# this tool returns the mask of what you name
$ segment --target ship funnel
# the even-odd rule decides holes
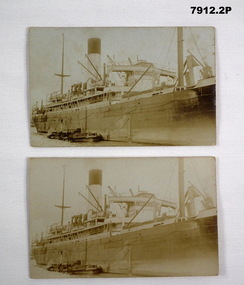
[[[91,54],[101,54],[101,39],[97,38],[90,38],[88,41],[88,55]]]
[[[98,169],[94,169],[89,171],[89,181],[88,200],[93,204],[99,209],[99,205],[102,205],[102,171]],[[95,210],[95,208],[89,204],[87,206],[87,210],[91,210],[89,209]]]
[[[88,58],[87,65],[89,70],[95,75],[96,75],[97,79],[102,79],[100,78],[101,74],[101,39],[97,38],[91,38],[89,39],[88,40]],[[91,74],[87,73],[87,81],[90,77],[91,79]],[[92,77],[93,81],[95,79],[96,81],[95,77]]]

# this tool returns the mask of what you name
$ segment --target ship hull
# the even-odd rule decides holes
[[[87,239],[87,263],[100,265],[105,272],[130,274],[140,276],[191,276],[218,275],[218,253],[217,230],[217,216],[213,216],[194,220],[190,220],[169,224],[163,224],[148,228],[137,230],[131,230],[121,234],[109,233],[105,236],[101,237],[91,236]],[[65,262],[73,262],[84,259],[85,238],[65,242],[45,245],[33,248],[33,253],[37,264],[53,264]]]
[[[169,145],[211,145],[215,144],[216,137],[215,98],[215,86],[212,86],[210,94],[201,94],[201,98],[197,94],[197,90],[185,90],[163,94],[159,94],[146,98],[134,99],[115,104],[110,104],[98,106],[91,104],[87,107],[81,106],[77,108],[48,112],[44,114],[35,115],[34,120],[37,131],[43,133],[49,133],[74,130],[80,128],[84,130],[85,126],[88,132],[96,133],[102,135],[104,140],[150,144]]]

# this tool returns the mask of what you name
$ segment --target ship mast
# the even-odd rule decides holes
[[[178,176],[179,188],[179,216],[180,218],[185,217],[185,202],[184,185],[184,158],[180,157],[178,158],[179,164],[179,172]]]
[[[63,183],[63,188],[62,199],[62,203],[61,207],[60,205],[55,205],[55,207],[61,208],[61,226],[63,226],[64,212],[64,211],[66,208],[70,208],[70,206],[65,206],[64,203],[64,199],[65,183],[65,166],[64,168]]]
[[[63,79],[64,77],[68,77],[71,75],[65,75],[64,72],[64,34],[62,34],[63,39],[62,50],[62,57],[61,70],[61,74],[54,74],[57,76],[61,77],[61,94],[63,94]]]
[[[183,29],[182,27],[178,27],[177,29],[178,41],[178,51],[177,49],[178,55],[178,86],[182,87],[183,85],[184,87],[183,67],[184,69],[183,54]]]

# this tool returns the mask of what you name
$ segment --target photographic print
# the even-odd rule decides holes
[[[213,276],[218,274],[218,246],[215,159],[211,157],[173,157],[169,158],[30,158],[29,163],[29,212],[30,234],[30,277],[35,278],[129,277],[176,276]]]
[[[31,114],[30,119],[31,145],[47,147],[54,146],[124,146],[163,145],[170,146],[187,145],[214,145],[216,141],[215,46],[215,31],[213,27],[159,27],[101,28],[30,28],[29,37],[29,89],[31,101]]]

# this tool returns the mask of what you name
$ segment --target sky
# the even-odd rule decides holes
[[[37,233],[40,239],[41,231],[45,234],[48,227],[53,223],[60,222],[61,210],[53,205],[61,205],[64,173],[65,166],[65,204],[72,208],[65,210],[64,221],[64,225],[68,222],[72,216],[78,214],[86,212],[86,202],[77,192],[81,192],[84,196],[88,197],[86,186],[88,183],[89,170],[94,169],[102,169],[102,194],[109,194],[108,186],[116,188],[116,192],[122,195],[130,195],[129,189],[131,188],[135,195],[139,190],[153,193],[159,198],[177,202],[178,200],[178,158],[70,158],[33,158],[29,160],[29,205],[31,238],[35,238]],[[205,192],[212,198],[216,205],[215,163],[215,159],[211,157],[193,157],[184,159],[185,173],[185,190],[192,183],[201,193]]]
[[[107,55],[115,59],[117,63],[124,63],[128,64],[128,57],[135,63],[137,58],[145,60],[153,63],[160,68],[169,68],[174,71],[177,71],[176,56],[176,28],[150,27],[152,28],[31,28],[29,34],[29,82],[31,101],[31,107],[38,101],[40,105],[41,99],[45,103],[48,95],[55,91],[60,90],[60,78],[53,74],[61,72],[62,34],[64,34],[65,42],[64,74],[72,75],[64,80],[64,92],[68,91],[71,85],[79,82],[83,82],[85,77],[85,69],[76,61],[79,61],[87,66],[87,60],[84,55],[87,54],[87,40],[93,37],[97,37],[101,39],[101,63],[109,63]],[[203,59],[215,70],[215,33],[214,28],[208,27],[192,27],[184,29],[184,53],[186,57],[188,48],[201,62]]]

